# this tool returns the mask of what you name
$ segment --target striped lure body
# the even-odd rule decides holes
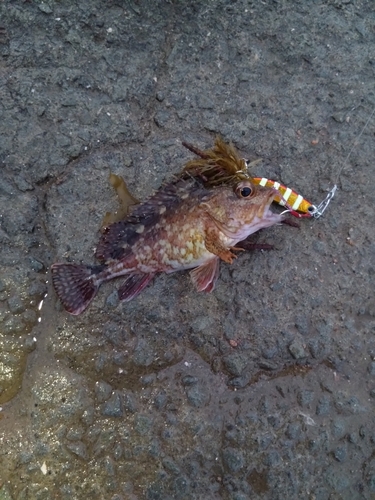
[[[258,177],[252,178],[253,183],[260,185],[264,187],[270,187],[275,189],[279,192],[281,196],[276,196],[274,200],[276,202],[281,206],[285,206],[287,202],[291,206],[292,210],[290,211],[291,215],[298,217],[312,217],[316,211],[316,207],[295,191],[283,185],[276,181],[271,180],[266,178]]]

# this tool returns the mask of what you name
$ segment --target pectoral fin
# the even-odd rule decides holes
[[[210,292],[214,289],[219,273],[219,257],[215,257],[208,262],[192,270],[190,274],[192,281],[196,287],[197,291],[201,291]]]
[[[224,261],[228,263],[232,263],[234,258],[236,258],[236,255],[220,241],[218,233],[215,229],[212,228],[206,231],[205,240],[205,246],[208,251],[217,256]],[[235,250],[239,250],[234,248],[233,248]]]
[[[154,274],[130,274],[122,285],[118,291],[119,301],[129,301],[136,297],[148,284],[154,276]]]

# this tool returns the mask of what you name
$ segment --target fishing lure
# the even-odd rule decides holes
[[[256,184],[266,187],[270,187],[275,189],[279,192],[281,196],[276,196],[274,201],[283,207],[288,203],[292,209],[287,211],[292,215],[299,218],[306,217],[312,217],[316,215],[318,208],[302,196],[292,189],[275,181],[261,177],[253,177],[252,181]]]

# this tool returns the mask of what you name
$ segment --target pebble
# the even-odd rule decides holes
[[[346,433],[346,427],[344,421],[340,419],[337,418],[332,422],[331,427],[332,434],[336,439],[340,439],[344,437]]]
[[[329,415],[331,406],[330,398],[326,396],[322,396],[318,401],[316,409],[316,415],[325,416]]]
[[[146,415],[138,414],[135,418],[134,423],[134,427],[136,432],[140,435],[144,435],[148,434],[152,427],[153,423],[152,419]]]
[[[236,473],[244,467],[245,463],[244,456],[242,452],[232,447],[228,447],[223,450],[223,458],[224,466],[232,473]]]
[[[197,377],[191,376],[192,375],[187,375],[182,378],[182,382],[184,386],[190,386],[194,385],[198,383],[198,381]]]
[[[84,460],[88,460],[88,452],[85,444],[81,441],[74,441],[73,442],[69,442],[66,446],[71,452]]]
[[[184,476],[180,476],[175,479],[174,484],[174,488],[176,496],[175,498],[178,499],[187,499],[190,491],[190,484],[189,480],[185,477]]]
[[[305,408],[305,407],[309,407],[314,398],[314,394],[313,391],[307,389],[303,389],[302,391],[301,389],[297,395],[297,400],[300,405],[301,406]]]
[[[201,408],[205,406],[209,403],[210,398],[209,393],[206,389],[207,388],[202,387],[199,385],[193,385],[186,391],[188,401],[193,407],[197,408]]]
[[[115,308],[117,307],[120,302],[119,299],[118,292],[119,291],[115,290],[107,296],[106,301],[106,306],[107,306],[114,309]]]
[[[308,355],[307,354],[305,350],[304,345],[299,339],[295,339],[289,346],[289,350],[292,355],[295,359],[299,359],[304,358]]]
[[[18,314],[24,311],[25,307],[21,298],[17,295],[13,295],[13,296],[9,298],[7,302],[8,304],[9,309],[12,314]]]
[[[248,356],[241,353],[233,353],[235,354],[230,354],[223,357],[223,362],[226,369],[231,375],[236,376],[240,376],[246,366],[248,362]]]
[[[334,454],[335,459],[339,462],[343,462],[346,460],[347,456],[347,448],[344,446],[340,446],[335,449]]]
[[[180,473],[180,469],[176,463],[171,457],[167,456],[162,460],[162,464],[165,469],[173,474],[178,474]]]
[[[166,405],[167,399],[167,395],[166,391],[162,390],[155,396],[154,402],[155,406],[158,410],[162,409]]]
[[[269,452],[264,459],[264,464],[269,467],[274,467],[278,465],[280,463],[281,459],[280,454],[275,450],[273,450]]]
[[[97,381],[95,385],[95,393],[98,403],[102,403],[108,399],[112,393],[112,386],[107,383],[103,381]]]
[[[122,403],[120,395],[118,391],[114,391],[111,397],[106,402],[102,407],[102,408],[101,412],[103,416],[116,417],[121,417],[123,416],[123,412]]]
[[[301,428],[300,424],[296,423],[290,423],[289,425],[288,423],[287,429],[285,433],[287,437],[294,440],[298,438],[301,432]]]
[[[130,413],[136,413],[138,409],[137,399],[136,398],[132,392],[128,391],[124,391],[123,394],[123,406],[126,411]]]

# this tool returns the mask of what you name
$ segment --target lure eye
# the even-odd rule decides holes
[[[239,198],[247,198],[251,197],[254,191],[253,188],[246,183],[244,186],[243,182],[236,187],[236,193]]]

